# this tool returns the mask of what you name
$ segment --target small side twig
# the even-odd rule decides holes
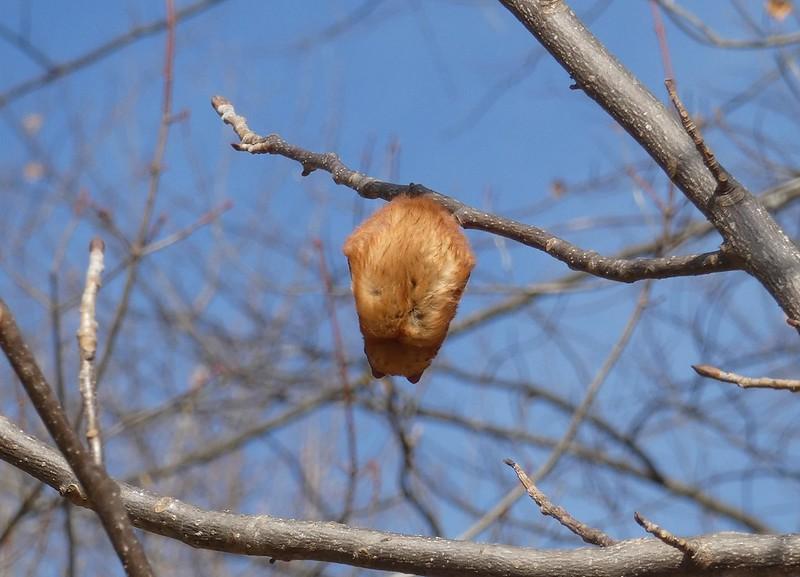
[[[671,78],[665,79],[665,85],[671,101],[679,115],[683,127],[692,140],[704,163],[718,184],[714,194],[718,201],[727,204],[733,204],[742,198],[743,192],[731,179],[727,171],[720,165],[710,147],[706,144],[699,130],[680,99],[675,88],[675,81]]]
[[[698,550],[689,543],[686,539],[676,536],[667,530],[649,520],[638,512],[634,512],[634,520],[646,531],[664,543],[682,552],[693,561],[697,561],[697,556]]]
[[[654,27],[662,59],[663,68],[668,78],[674,78],[674,73],[669,46],[667,41],[666,32],[661,15],[658,4],[655,0],[650,0],[650,5],[654,23]]]
[[[233,207],[233,202],[230,200],[226,200],[218,206],[201,215],[194,223],[159,240],[151,242],[144,247],[141,252],[143,257],[162,250],[179,242],[187,238],[201,228],[211,223]]]
[[[164,59],[161,116],[155,147],[150,165],[148,188],[136,237],[130,247],[127,275],[121,296],[109,327],[105,348],[99,359],[96,374],[97,381],[101,381],[108,368],[120,334],[128,313],[134,288],[136,284],[147,244],[157,197],[160,190],[161,177],[164,170],[164,162],[169,134],[172,122],[174,75],[176,13],[174,0],[165,0],[166,16],[166,42],[164,52]]]
[[[89,253],[89,264],[87,268],[86,282],[80,305],[80,320],[77,338],[80,357],[79,382],[80,392],[83,400],[86,419],[86,435],[87,443],[95,463],[101,465],[103,461],[102,446],[96,389],[96,376],[94,363],[97,347],[96,301],[98,292],[101,286],[101,277],[104,267],[104,241],[99,238],[95,238],[90,242]]]
[[[716,367],[709,365],[691,365],[695,372],[701,376],[711,378],[716,380],[735,384],[742,388],[765,388],[789,391],[795,393],[800,392],[800,380],[790,379],[783,379],[764,377],[749,377],[730,372],[724,371]]]
[[[563,508],[554,504],[542,493],[519,465],[511,459],[505,459],[505,463],[513,468],[517,476],[529,495],[539,507],[542,514],[553,518],[587,543],[603,547],[615,544],[616,541],[600,530],[591,527],[577,520]]]

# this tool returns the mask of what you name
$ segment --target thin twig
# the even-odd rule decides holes
[[[699,129],[693,121],[678,95],[672,78],[665,79],[665,85],[672,103],[679,115],[683,127],[692,140],[705,165],[713,176],[717,185],[715,196],[721,197],[741,190],[733,184],[727,171],[720,165],[711,149],[705,142]],[[727,202],[732,204],[739,199],[730,197]],[[740,194],[735,196],[744,196]]]
[[[706,44],[723,48],[738,49],[755,49],[772,48],[800,43],[800,33],[795,32],[787,34],[766,35],[761,38],[745,39],[733,39],[723,37],[710,27],[699,17],[695,14],[690,12],[672,0],[656,0],[665,10],[675,24],[696,41]]]
[[[77,577],[78,543],[76,537],[75,524],[73,518],[73,506],[69,501],[65,499],[62,504],[63,518],[63,528],[66,545],[67,550],[65,554],[66,558],[65,577]]]
[[[96,380],[101,381],[109,365],[110,360],[128,310],[133,291],[148,240],[148,235],[163,170],[163,163],[171,124],[174,76],[173,71],[175,52],[175,39],[176,15],[174,7],[174,0],[165,0],[166,8],[166,28],[167,32],[164,53],[163,86],[161,114],[155,148],[150,166],[150,175],[147,194],[137,235],[130,249],[130,261],[122,294],[111,321],[105,348],[98,364]]]
[[[0,95],[0,108],[19,98],[70,74],[93,64],[107,57],[140,39],[148,37],[165,30],[168,26],[168,19],[162,19],[139,26],[134,27],[122,34],[71,60],[50,66],[41,74],[11,87]],[[175,22],[182,22],[224,1],[225,0],[202,0],[178,10],[175,17]]]
[[[742,388],[765,388],[789,391],[795,393],[800,392],[800,380],[790,379],[783,379],[764,377],[748,377],[734,373],[724,371],[716,367],[709,365],[691,365],[695,372],[701,376],[711,378],[716,380],[735,384]]]
[[[600,530],[591,527],[577,520],[563,508],[552,503],[545,494],[540,491],[521,467],[511,459],[506,459],[505,463],[513,468],[523,486],[529,495],[539,507],[542,514],[552,517],[569,530],[587,543],[603,547],[615,544],[616,541]]]
[[[159,240],[151,242],[141,250],[142,256],[146,256],[165,249],[191,236],[194,232],[216,220],[224,213],[232,208],[233,204],[232,200],[226,200],[218,206],[201,215],[194,223]]]
[[[121,500],[118,486],[109,478],[104,469],[96,464],[83,446],[25,342],[11,313],[4,301],[0,300],[0,345],[46,427],[77,477],[99,517],[128,575],[132,577],[152,577],[152,570],[141,546],[135,535],[131,524]],[[63,491],[68,492],[70,488],[65,487]]]
[[[332,23],[319,31],[315,31],[309,35],[292,42],[287,48],[288,51],[307,51],[317,45],[326,43],[340,36],[368,18],[384,0],[367,0],[342,18]]]
[[[231,126],[241,141],[232,145],[234,149],[254,154],[270,154],[283,156],[301,163],[304,177],[319,169],[328,172],[335,183],[349,187],[365,198],[390,200],[401,194],[414,195],[429,194],[456,216],[463,228],[481,230],[507,238],[545,252],[574,269],[619,282],[633,282],[646,279],[698,275],[738,269],[725,253],[718,251],[694,255],[650,258],[621,259],[603,256],[593,251],[583,249],[540,228],[484,212],[418,184],[403,185],[381,181],[349,168],[333,153],[315,153],[289,143],[276,134],[261,137],[250,129],[245,118],[237,114],[232,104],[223,96],[214,96],[211,103],[223,121]]]
[[[26,35],[19,34],[4,25],[0,22],[0,37],[17,48],[21,52],[42,68],[46,70],[54,67],[52,60],[34,43],[30,41]]]
[[[101,286],[101,278],[104,267],[104,242],[99,238],[94,238],[90,244],[90,255],[87,269],[85,289],[82,297],[80,309],[80,321],[77,337],[80,357],[79,384],[86,417],[86,436],[88,445],[93,458],[98,465],[103,464],[103,453],[97,401],[96,378],[94,363],[97,347],[97,334],[96,305],[97,295]]]
[[[648,532],[666,544],[680,551],[686,555],[691,559],[695,558],[697,554],[697,549],[690,544],[687,540],[676,536],[667,530],[647,519],[638,512],[634,512],[634,517],[637,523]]]
[[[20,497],[19,502],[14,512],[6,511],[7,519],[4,526],[0,532],[0,550],[7,546],[16,529],[19,528],[25,518],[32,512],[36,510],[37,501],[45,485],[43,484],[35,484],[24,497]]]
[[[60,294],[60,271],[70,239],[73,235],[80,221],[78,216],[82,210],[82,199],[80,198],[76,201],[72,217],[66,226],[59,240],[48,274],[50,295],[49,300],[49,306],[53,352],[54,373],[56,392],[62,406],[67,407],[67,395],[62,346],[62,332],[61,317],[64,312]]]
[[[74,215],[61,236],[58,249],[55,253],[48,275],[50,292],[49,310],[50,314],[53,355],[55,386],[57,396],[63,408],[67,406],[67,396],[62,344],[62,337],[60,289],[60,268],[68,245],[68,241],[74,232],[79,222]],[[68,500],[62,500],[60,506],[63,513],[63,533],[65,541],[65,553],[66,559],[64,577],[75,577],[77,569],[77,543],[74,529],[72,505]],[[0,549],[2,546],[2,538],[0,538]]]
[[[252,440],[286,426],[324,404],[337,400],[343,396],[343,392],[339,386],[322,390],[312,396],[307,396],[283,412],[267,420],[238,433],[230,438],[222,439],[206,444],[196,451],[181,455],[180,460],[157,467],[143,471],[136,476],[132,481],[140,483],[150,480],[155,480],[180,473],[191,467],[209,463],[223,456],[230,454]],[[371,381],[371,375],[365,374],[355,386],[364,386]]]
[[[663,215],[670,213],[670,207],[657,193],[651,184],[642,177],[638,172],[635,167],[631,166],[626,168],[625,172],[637,186],[639,188],[655,203],[659,211]]]
[[[652,282],[647,282],[642,288],[633,310],[620,336],[586,391],[583,400],[574,413],[568,426],[567,430],[544,464],[535,472],[534,479],[538,482],[546,476],[553,470],[563,454],[576,437],[579,428],[588,414],[600,389],[627,346],[649,301]]]
[[[659,44],[659,48],[662,59],[662,64],[667,78],[675,78],[669,47],[666,36],[666,32],[658,5],[657,0],[650,0],[650,5],[654,23],[654,27]]]

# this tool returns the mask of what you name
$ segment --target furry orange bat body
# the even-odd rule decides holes
[[[375,378],[391,375],[402,375],[415,384],[437,353],[446,335],[475,262],[474,256],[459,224],[449,211],[428,196],[399,196],[380,209],[357,228],[344,243],[343,251],[349,262],[353,291],[367,358]]]

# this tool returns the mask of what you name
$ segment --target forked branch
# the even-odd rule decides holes
[[[714,226],[724,239],[724,257],[732,260],[757,279],[767,289],[790,319],[800,319],[800,250],[787,236],[757,198],[727,173],[725,179],[736,194],[719,194],[719,185],[693,141],[671,112],[628,70],[608,50],[583,24],[564,0],[500,0],[503,5],[521,22],[565,69],[576,86],[612,116],[662,168],[669,177]]]

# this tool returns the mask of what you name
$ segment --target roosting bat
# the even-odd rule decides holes
[[[361,224],[346,240],[343,249],[349,263],[353,291],[367,358],[375,378],[391,375],[402,375],[415,384],[437,353],[446,335],[475,262],[470,246],[460,226],[452,214],[429,196],[398,196]]]

